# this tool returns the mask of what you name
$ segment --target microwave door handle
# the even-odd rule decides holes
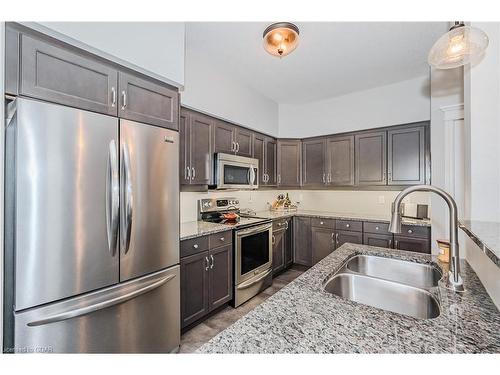
[[[253,165],[250,166],[251,176],[251,186],[253,187],[255,185],[256,175],[255,170]]]

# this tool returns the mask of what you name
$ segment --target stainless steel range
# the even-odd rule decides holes
[[[235,198],[218,198],[216,199],[203,199],[199,201],[199,218],[204,221],[220,223],[236,228],[233,233],[234,241],[234,295],[233,306],[237,307],[257,294],[272,284],[272,221],[268,219],[241,216],[239,200]]]

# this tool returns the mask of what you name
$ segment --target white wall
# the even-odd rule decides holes
[[[181,22],[41,22],[37,24],[48,28],[64,35],[104,53],[103,57],[112,57],[129,63],[140,71],[177,86],[182,86],[184,82],[185,34],[185,24]],[[48,30],[40,30],[44,33]]]
[[[387,126],[426,120],[430,120],[430,90],[429,77],[425,76],[376,88],[331,98],[316,102],[299,105],[279,104],[279,137],[305,137]]]
[[[270,205],[276,198],[278,194],[288,192],[291,200],[299,203],[300,209],[345,214],[365,215],[369,218],[374,216],[386,219],[390,219],[391,205],[399,191],[332,191],[288,190],[274,189],[275,190],[247,191],[205,192],[201,193],[191,192],[181,192],[180,199],[181,222],[187,222],[197,220],[198,204],[198,199],[220,197],[234,197],[239,199],[242,208],[250,208],[256,211],[268,210]],[[404,202],[430,204],[430,199],[427,193],[414,193]]]
[[[219,70],[217,66],[213,66],[207,57],[198,55],[198,53],[187,46],[186,55],[185,89],[181,94],[181,104],[214,116],[219,117],[270,135],[278,136],[278,104],[250,88],[226,72]]]
[[[466,95],[465,112],[466,125],[470,133],[470,188],[469,197],[470,219],[489,221],[500,221],[500,86],[500,22],[491,23],[472,23],[472,25],[485,31],[489,37],[490,43],[483,60],[474,66],[465,68],[465,77]]]

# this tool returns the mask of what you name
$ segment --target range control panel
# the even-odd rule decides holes
[[[203,199],[199,200],[199,212],[202,213],[218,211],[239,210],[240,206],[239,205],[239,200],[235,198],[214,198],[212,199]]]

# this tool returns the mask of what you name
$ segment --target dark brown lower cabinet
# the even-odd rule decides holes
[[[335,248],[337,248],[341,246],[345,243],[363,244],[363,233],[361,232],[345,231],[336,231],[335,236]]]
[[[311,237],[311,219],[308,217],[294,217],[293,222],[293,243],[294,263],[307,266],[312,266],[313,264],[312,254]]]
[[[286,237],[286,232],[285,228],[277,230],[273,230],[273,235],[272,239],[273,243],[273,274],[277,274],[285,268],[285,259]]]
[[[393,235],[391,234],[380,234],[368,233],[364,233],[363,238],[363,243],[366,245],[382,247],[387,248],[392,248],[393,244]]]
[[[180,263],[181,285],[181,326],[184,327],[198,320],[209,312],[208,302],[209,298],[208,287],[209,278],[208,271],[208,250],[201,253],[187,257],[181,259]]]
[[[182,258],[180,262],[181,266],[181,326],[183,328],[197,321],[210,312],[228,302],[232,299],[232,274],[233,270],[232,253],[232,243],[224,246],[201,252],[197,254]]]
[[[311,227],[311,243],[313,258],[313,264],[318,262],[330,254],[335,250],[335,232],[332,228],[318,227]]]
[[[430,254],[431,250],[430,238],[425,238],[411,237],[398,235],[394,235],[394,247],[395,249],[411,251]]]

